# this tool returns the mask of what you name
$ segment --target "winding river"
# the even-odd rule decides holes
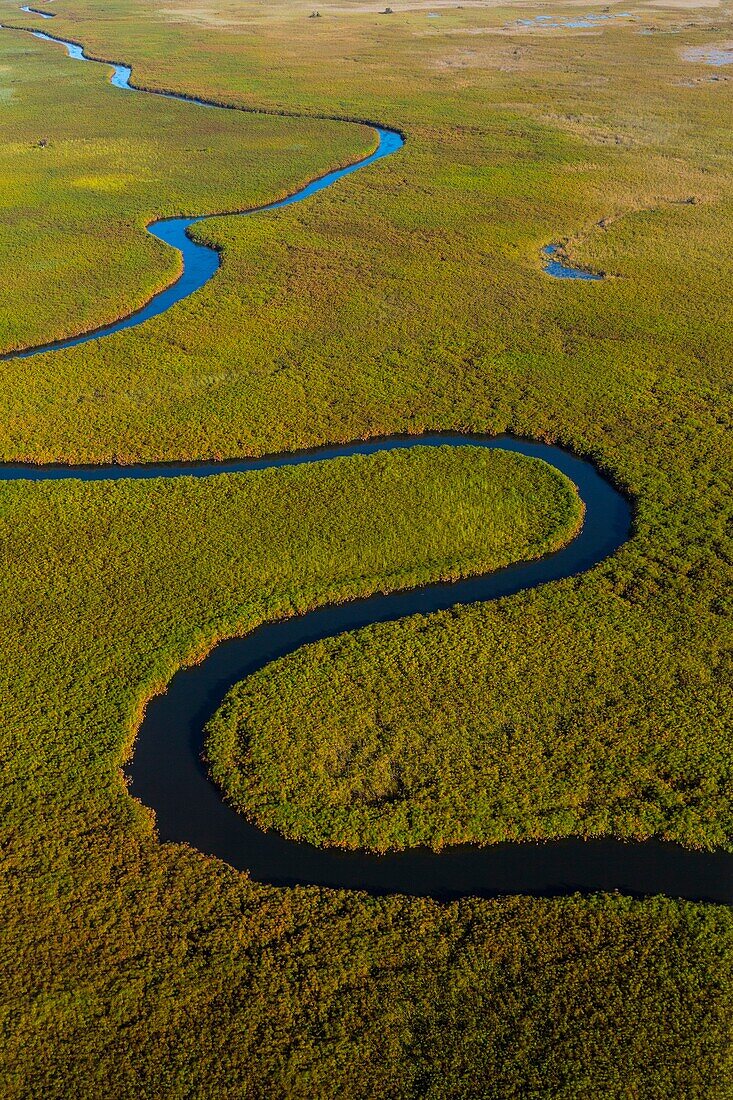
[[[557,447],[511,437],[438,434],[373,440],[261,458],[211,463],[77,466],[0,465],[0,479],[37,481],[75,478],[87,481],[190,476],[201,477],[310,463],[401,448],[444,445],[511,450],[550,463],[573,481],[587,509],[582,530],[566,547],[544,557],[457,582],[440,583],[318,609],[299,617],[265,624],[248,635],[219,642],[200,664],[178,670],[164,693],[149,701],[127,773],[132,793],[155,811],[160,840],[186,843],[247,872],[256,881],[273,885],[311,885],[442,898],[523,893],[546,895],[613,890],[639,896],[659,894],[733,904],[733,857],[723,852],[700,852],[657,841],[627,843],[612,839],[580,840],[456,847],[437,853],[420,848],[384,855],[315,848],[251,825],[224,802],[202,763],[203,729],[229,689],[244,677],[305,644],[371,624],[497,598],[582,573],[615,552],[630,536],[632,517],[628,501],[591,464]],[[186,231],[203,217],[166,219],[153,223],[148,230],[183,254],[183,271],[178,280],[135,313],[101,329],[5,357],[25,357],[94,340],[144,322],[202,287],[220,266],[217,252],[190,240]],[[296,194],[258,209],[266,212],[301,200],[400,148],[404,139],[397,132],[377,126],[378,144],[372,155],[313,181]],[[79,45],[35,32],[36,37],[62,44],[73,58],[88,60]],[[113,84],[131,90],[129,66],[113,65]],[[185,100],[206,107],[216,106],[200,100]],[[171,93],[150,93],[184,99]]]
[[[202,288],[214,276],[220,265],[220,256],[216,249],[192,240],[188,233],[191,227],[209,218],[222,215],[213,214],[190,217],[176,217],[157,220],[147,226],[148,233],[180,252],[182,268],[180,276],[170,285],[150,299],[142,308],[105,326],[68,338],[10,353],[2,358],[26,358],[40,353],[72,347],[135,327],[164,312]],[[371,154],[347,166],[328,173],[310,182],[295,193],[267,205],[239,212],[236,217],[272,211],[301,201],[331,186],[338,180],[397,151],[404,143],[403,137],[396,131],[369,123],[376,132],[378,146]],[[96,62],[112,68],[111,84],[122,90],[143,92],[159,97],[177,100],[209,109],[235,110],[202,100],[169,92],[138,89],[131,84],[131,67],[118,63]],[[65,47],[70,57],[76,60],[91,61],[79,44],[58,38],[35,30],[33,37]]]

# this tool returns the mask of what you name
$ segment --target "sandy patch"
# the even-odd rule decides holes
[[[697,9],[703,9],[720,8],[724,0],[644,0],[642,7],[658,9],[666,9],[676,11],[693,11]]]
[[[592,33],[606,26],[617,25],[657,13],[716,9],[722,7],[722,0],[643,0],[639,3],[620,0],[603,5],[587,0],[565,0],[559,14],[557,3],[526,0],[398,0],[392,0],[393,15],[383,14],[386,0],[325,0],[316,4],[314,0],[306,0],[283,4],[275,0],[198,0],[189,6],[184,0],[174,0],[164,8],[158,9],[158,14],[166,20],[224,30],[229,30],[267,23],[290,23],[306,18],[316,8],[325,16],[379,16],[386,20],[405,14],[424,14],[426,21],[432,14],[438,27],[441,13],[464,12],[487,15],[486,24],[473,33],[511,34],[543,31]],[[497,10],[502,13],[492,26],[490,15]],[[516,15],[509,23],[506,16],[514,11]]]
[[[359,0],[347,5],[309,0],[301,6],[294,6],[284,11],[276,5],[246,3],[239,9],[235,3],[222,10],[222,4],[212,3],[211,7],[200,4],[194,7],[183,5],[158,9],[158,14],[169,20],[214,28],[240,27],[270,21],[290,21],[307,17],[316,9],[323,15],[355,15],[362,14],[377,15],[383,13],[386,5],[378,0]],[[501,5],[502,0],[451,0],[406,0],[395,8],[394,15],[409,12],[424,12],[426,16],[444,9],[464,9],[478,11]],[[391,18],[384,14],[385,19]]]
[[[398,15],[405,12],[423,11],[427,14],[443,9],[483,10],[500,5],[500,0],[484,0],[462,3],[458,0],[434,0],[433,4],[425,0],[408,0],[404,2],[392,0],[393,14]],[[354,14],[359,13],[378,14],[384,12],[385,4],[374,3],[374,0],[368,0],[361,2],[357,1],[347,7],[330,4],[321,4],[318,10],[325,11],[335,14]]]
[[[241,18],[229,18],[222,14],[214,7],[210,8],[204,7],[182,7],[158,9],[158,14],[170,20],[208,27],[221,28],[246,26],[253,22],[252,14],[243,12]]]

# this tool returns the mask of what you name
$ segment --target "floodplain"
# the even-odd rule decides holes
[[[405,433],[506,433],[560,444],[591,460],[634,504],[632,539],[592,570],[506,599],[378,625],[304,648],[243,682],[213,721],[210,754],[221,787],[261,824],[323,846],[384,849],[572,837],[666,838],[690,849],[731,852],[730,392],[733,156],[726,66],[708,63],[733,40],[733,13],[725,3],[555,4],[521,3],[406,4],[387,15],[363,0],[311,9],[290,3],[53,0],[53,22],[3,0],[0,7],[0,164],[2,179],[0,350],[9,353],[103,325],[139,307],[180,272],[176,255],[144,231],[154,218],[222,213],[191,231],[221,252],[221,269],[201,291],[141,326],[74,348],[4,362],[0,374],[0,459],[74,464],[211,461]],[[3,756],[3,1094],[10,1096],[401,1096],[593,1097],[730,1095],[731,910],[699,900],[614,894],[436,900],[263,885],[189,847],[159,843],[152,813],[130,796],[122,776],[147,700],[221,639],[333,602],[503,566],[568,542],[582,517],[573,489],[548,467],[497,452],[477,458],[443,447],[201,479],[0,484]],[[373,121],[398,130],[407,138],[400,152],[299,205],[242,220],[226,215],[273,201],[374,149]],[[136,84],[241,109],[220,111],[110,88],[99,65],[80,65],[28,29],[80,42],[90,56],[130,64]],[[543,270],[547,245],[564,261],[603,279],[555,280]]]

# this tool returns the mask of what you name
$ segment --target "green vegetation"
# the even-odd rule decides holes
[[[561,441],[592,457],[636,498],[636,536],[622,552],[590,574],[491,606],[385,626],[296,655],[243,686],[232,718],[273,755],[227,778],[247,783],[261,817],[324,840],[381,844],[605,831],[730,846],[730,705],[730,359],[733,193],[730,83],[679,56],[684,48],[733,37],[727,9],[651,10],[640,21],[590,34],[506,30],[522,6],[407,10],[382,19],[362,2],[310,11],[274,1],[162,6],[143,0],[56,0],[52,32],[82,41],[92,53],[132,62],[137,82],[269,110],[377,119],[407,131],[406,149],[308,203],[256,218],[210,220],[196,231],[223,250],[223,269],[201,293],[143,327],[82,348],[6,364],[0,379],[0,457],[61,461],[229,456],[422,428],[512,432]],[[324,891],[267,889],[184,847],[158,845],[150,815],[127,796],[118,773],[145,699],[218,638],[331,599],[473,569],[531,550],[571,529],[562,486],[542,469],[428,453],[203,482],[2,487],[2,929],[2,1094],[14,1097],[280,1096],[723,1097],[730,1094],[731,914],[711,907],[613,897],[437,904]],[[175,259],[141,230],[151,216],[239,208],[274,197],[370,148],[370,132],[323,121],[207,111],[107,89],[101,69],[67,60],[61,50],[4,29],[0,34],[0,163],[3,179],[1,338],[5,350],[77,331],[135,307],[175,272]],[[375,825],[349,767],[312,779],[342,749],[373,765],[374,792],[393,761],[411,804]],[[556,283],[542,275],[540,247],[565,240],[572,258],[616,276],[599,285]],[[484,511],[488,484],[516,485],[503,510]],[[2,24],[48,26],[1,0]]]
[[[680,484],[657,486],[698,465],[696,456],[680,457],[669,472],[667,457],[685,448],[675,434],[693,402],[705,445],[719,446],[720,389],[726,384],[733,234],[730,204],[731,138],[721,84],[676,87],[695,68],[675,56],[682,37],[636,35],[633,28],[607,28],[579,55],[577,35],[513,42],[510,36],[468,33],[478,22],[501,23],[489,10],[447,14],[425,26],[424,16],[310,20],[278,5],[245,29],[208,30],[195,15],[163,16],[133,1],[86,9],[62,0],[52,30],[84,41],[92,53],[129,58],[138,82],[240,104],[378,118],[408,132],[405,150],[306,203],[257,218],[208,220],[196,233],[224,250],[223,270],[200,294],[137,331],[13,366],[0,382],[0,456],[43,459],[168,458],[257,452],[427,426],[470,427],[556,437],[597,455],[642,497],[641,510],[684,496]],[[256,116],[208,111],[105,89],[101,70],[64,59],[62,50],[6,32],[0,48],[35,56],[40,74],[63,68],[70,96],[80,81],[98,106],[86,129],[103,144],[107,106],[119,113],[119,124],[155,136],[161,165],[169,157],[165,187],[137,184],[146,202],[125,239],[137,241],[134,286],[116,278],[114,307],[97,292],[97,321],[105,320],[164,281],[174,261],[137,226],[153,214],[202,208],[196,190],[208,188],[203,208],[242,206],[290,190],[255,156]],[[336,124],[309,123],[318,151],[296,149],[295,120],[264,118],[259,125],[286,148],[279,172],[302,182],[316,159],[316,171],[363,150],[372,137]],[[623,277],[582,289],[551,281],[541,271],[540,247],[550,240],[582,234],[602,218],[659,206],[658,217],[621,219],[572,254]],[[98,232],[100,204],[106,221],[124,217],[125,198],[108,192],[85,214],[74,191],[67,220],[57,228],[72,255],[77,239]],[[64,324],[28,320],[30,343],[73,328],[76,287],[72,274],[55,284],[69,311]],[[459,79],[446,63],[463,37],[481,52]],[[29,143],[36,139],[49,88],[44,78],[27,127]],[[26,315],[27,288],[20,283],[5,302],[4,315]],[[167,131],[172,113],[190,135],[185,146]],[[135,144],[124,151],[125,171],[135,173]],[[178,168],[194,156],[199,184]],[[35,283],[39,297],[48,291],[45,270]],[[32,216],[45,222],[42,194]],[[696,206],[668,205],[693,194]],[[168,184],[187,200],[168,201]],[[35,164],[49,150],[32,149]],[[253,154],[239,162],[241,143]]]
[[[550,631],[543,621],[544,595],[529,593],[505,602],[380,625],[309,646],[255,674],[232,692],[211,725],[208,751],[214,774],[238,808],[262,824],[311,843],[385,849],[411,846],[610,834],[639,840],[655,834],[694,847],[733,846],[727,731],[731,705],[729,666],[713,617],[700,626],[669,608],[669,625],[647,623],[634,604],[620,598],[611,624],[613,642],[586,617],[574,585],[568,583],[553,603],[560,606]],[[670,646],[685,638],[685,658],[673,669],[668,658]],[[690,655],[700,646],[715,656],[715,666],[705,669]],[[607,683],[623,683],[623,692],[610,696]],[[694,683],[694,703],[684,703]],[[600,600],[607,586],[595,589]]]
[[[363,678],[367,664],[351,661],[340,684],[344,695],[333,712],[334,696],[323,688],[339,670],[328,643],[298,654],[294,660],[319,669],[319,683],[306,685],[294,676],[289,662],[281,662],[281,677],[271,667],[235,692],[210,727],[207,751],[215,778],[240,810],[289,834],[313,840],[382,848],[402,843],[443,843],[452,837],[426,813],[418,790],[406,789],[401,761],[388,752],[379,758],[365,728],[365,715],[357,716],[353,701],[381,697]],[[310,516],[317,525],[326,519],[322,509],[343,495],[345,508],[351,494],[368,499],[372,527],[355,511],[353,528],[336,538],[336,546],[359,546],[364,557],[373,540],[377,566],[361,575],[388,578],[389,587],[402,586],[434,576],[455,577],[461,572],[485,571],[542,554],[567,542],[582,520],[581,504],[571,484],[543,464],[506,453],[443,448],[373,458],[355,468],[362,471],[343,485],[343,473],[338,473],[338,488],[316,481],[326,500],[308,504],[308,542],[298,548],[305,558],[311,541]],[[408,723],[399,732],[418,785],[433,775],[436,765],[430,730],[444,719],[426,708],[426,670],[423,664],[416,673],[409,699],[427,727]],[[459,733],[452,760],[439,762],[438,775],[452,784],[447,801],[464,796],[472,803],[471,816],[479,817],[483,802],[456,761],[468,749]],[[323,833],[299,819],[293,803],[313,796],[303,781],[314,780],[318,797],[341,824]],[[384,487],[398,490],[399,513],[382,522],[372,511],[374,490],[359,483],[372,465],[378,467]],[[402,698],[400,647],[392,654],[387,645],[380,647],[385,690]],[[428,531],[431,563],[420,572],[379,557],[399,547],[410,563]],[[266,791],[240,774],[240,767],[269,767]],[[272,718],[272,729],[254,742],[251,723],[264,714]],[[436,704],[451,728],[455,717],[449,710],[450,695],[446,692]],[[273,542],[299,547],[294,530],[278,531]],[[460,663],[467,655],[453,651],[444,632],[434,638],[439,653],[446,645]],[[335,736],[328,721],[351,723],[348,738]],[[331,786],[345,765],[349,774],[345,789],[335,793]],[[486,510],[489,528],[479,527],[481,552],[477,554],[477,519]],[[362,634],[350,634],[335,644],[359,647]],[[350,812],[367,814],[368,825],[354,828]],[[298,736],[289,742],[291,707],[293,720],[302,722]],[[247,531],[253,556],[263,532]],[[404,826],[414,812],[422,823],[415,831]],[[274,538],[268,529],[262,553],[267,557]],[[567,793],[558,800],[557,814],[566,813]],[[243,727],[248,744],[244,754],[239,737]],[[402,649],[415,662],[415,644]],[[414,745],[410,743],[410,729],[421,731]],[[312,566],[301,561],[301,571],[307,576]],[[410,476],[409,487],[403,483],[405,465]],[[424,621],[418,617],[407,620],[411,626]],[[467,838],[453,830],[452,839]],[[301,504],[296,514],[307,514]]]
[[[185,478],[150,482],[5,484],[1,493],[3,530],[2,613],[5,662],[2,693],[5,729],[14,736],[16,755],[6,762],[16,781],[27,770],[34,780],[10,794],[6,812],[20,824],[30,809],[27,799],[68,801],[72,788],[94,798],[130,806],[116,773],[121,753],[130,748],[142,701],[165,684],[176,667],[206,652],[217,638],[247,631],[264,620],[301,612],[318,604],[483,571],[540,554],[567,541],[578,526],[581,504],[566,479],[539,461],[479,449],[419,449],[204,480]],[[57,791],[59,759],[65,760],[63,791]],[[29,720],[36,732],[32,743],[24,740]],[[38,751],[53,768],[40,767]],[[22,646],[17,645],[18,624],[22,624]]]
[[[23,942],[31,964],[21,986],[11,987],[3,1051],[5,1095],[50,1097],[258,1097],[440,1098],[481,1096],[496,1100],[688,1095],[713,1100],[729,1097],[732,923],[729,911],[658,900],[643,904],[622,898],[467,902],[449,906],[394,897],[376,900],[348,893],[255,888],[242,876],[178,847],[154,850],[117,832],[106,838],[97,824],[61,879],[61,889],[43,896],[42,885],[11,912],[3,935]]]
[[[245,209],[288,194],[317,174],[361,157],[375,144],[371,132],[351,126],[203,109],[191,104],[122,92],[105,82],[109,69],[68,59],[64,48],[5,31],[0,37],[0,84],[11,94],[0,113],[0,172],[4,181],[0,251],[16,278],[4,281],[0,295],[0,345],[5,351],[37,344],[95,328],[137,308],[178,274],[178,255],[142,230],[156,217]]]

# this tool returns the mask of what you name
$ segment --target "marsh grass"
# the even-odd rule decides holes
[[[53,33],[81,40],[92,54],[129,60],[139,83],[268,110],[376,119],[407,131],[405,150],[308,203],[261,218],[211,220],[196,231],[223,250],[223,269],[200,294],[139,329],[64,353],[4,364],[0,377],[0,456],[85,461],[233,456],[426,428],[513,432],[563,442],[592,457],[635,498],[635,538],[611,561],[583,577],[493,606],[378,628],[300,655],[257,678],[268,713],[246,685],[240,699],[253,738],[272,755],[252,776],[272,818],[283,811],[270,777],[284,782],[296,827],[319,839],[380,845],[604,831],[729,846],[730,438],[732,195],[730,84],[680,58],[679,51],[730,37],[728,13],[655,9],[640,25],[550,36],[506,31],[519,5],[378,15],[362,3],[311,21],[291,3],[150,4],[148,0],[56,0]],[[3,592],[3,1094],[8,1096],[397,1096],[598,1097],[727,1095],[729,1051],[731,924],[728,911],[665,900],[522,898],[447,906],[338,892],[266,889],[181,846],[159,846],[149,814],[126,795],[118,770],[145,698],[220,636],[325,600],[476,565],[466,511],[444,530],[451,538],[429,562],[415,527],[390,540],[363,508],[388,488],[363,461],[299,475],[131,486],[3,486]],[[0,157],[3,205],[0,336],[4,350],[75,332],[130,310],[175,273],[175,259],[141,231],[149,217],[234,208],[272,198],[370,147],[370,132],[324,121],[209,112],[107,89],[101,69],[67,60],[60,49],[0,31]],[[567,239],[573,260],[616,276],[603,284],[563,285],[542,275],[540,248]],[[432,516],[452,498],[428,475],[434,454],[414,458],[425,491],[395,486],[392,498]],[[541,481],[519,533],[525,552],[551,484]],[[398,766],[404,793],[377,828],[364,797],[383,807]],[[519,496],[507,511],[479,517],[477,539],[512,525]],[[3,0],[0,21],[48,28]],[[466,500],[467,470],[453,469],[454,502]]]

